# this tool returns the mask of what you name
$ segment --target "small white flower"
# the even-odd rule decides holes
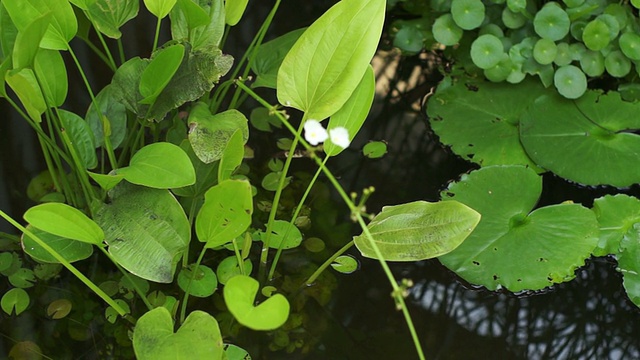
[[[328,137],[328,133],[320,123],[319,121],[310,119],[305,122],[304,127],[305,133],[304,135],[307,142],[314,146],[318,145],[320,143],[324,142]]]
[[[336,127],[334,128],[329,130],[330,138],[333,143],[343,148],[345,148],[349,147],[350,143],[348,131],[345,127]]]

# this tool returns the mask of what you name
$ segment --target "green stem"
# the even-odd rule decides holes
[[[158,42],[161,25],[161,18],[158,17],[157,20],[154,38],[152,50],[151,52],[153,53],[156,50]]]
[[[117,69],[117,67],[114,59],[107,45],[105,40],[100,31],[96,29],[96,34],[108,58],[108,62],[107,63],[114,73]],[[88,12],[85,12],[93,25],[94,22],[88,14]],[[71,50],[70,48],[69,46],[69,50]],[[71,55],[74,56],[75,58],[75,55]]]
[[[186,316],[187,303],[189,298],[189,292],[195,275],[199,267],[202,260],[207,249],[206,244],[202,250],[196,262],[192,267],[192,271],[191,275],[192,275],[190,279],[184,294],[182,303],[181,307],[180,320],[180,324],[184,323]]]
[[[115,302],[115,301],[70,263],[61,255],[53,249],[44,241],[14,220],[1,210],[0,211],[0,216],[22,232],[31,238],[40,246],[88,287],[97,295],[103,299],[106,303],[117,311],[119,315],[124,317],[131,322],[135,323],[134,319],[127,315],[127,312]]]
[[[134,288],[134,289],[145,305],[149,309],[147,310],[152,310],[154,307],[147,299],[146,295],[138,285],[138,283],[133,280],[130,273],[123,269],[119,264],[104,247],[99,247],[99,248],[105,256],[111,260],[114,265],[115,265],[125,278],[127,278]]]
[[[352,240],[337,251],[320,266],[305,282],[306,286],[312,285],[322,272],[331,264],[341,255],[354,245],[354,241]]]

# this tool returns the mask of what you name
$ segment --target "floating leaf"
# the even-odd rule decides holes
[[[519,119],[530,103],[546,89],[533,79],[528,79],[517,85],[508,86],[486,82],[474,82],[469,79],[460,79],[454,82],[448,77],[442,83],[428,102],[427,110],[432,128],[442,143],[449,145],[454,152],[465,159],[484,166],[500,164],[520,164],[527,165],[541,171],[525,152],[520,142],[518,128]]]
[[[205,103],[199,102],[192,109],[189,118],[189,140],[195,153],[202,162],[209,164],[220,159],[232,136],[239,129],[242,134],[242,144],[246,143],[249,135],[248,122],[245,116],[237,110],[233,109],[212,115]]]
[[[238,180],[226,180],[209,189],[205,194],[205,201],[197,215],[195,225],[196,233],[200,242],[207,242],[206,247],[214,247],[222,245],[231,241],[242,234],[250,226],[253,209],[253,200],[252,196],[251,185],[248,181]]]
[[[536,163],[560,176],[582,184],[591,185],[605,184],[622,187],[640,182],[640,167],[628,165],[640,163],[640,135],[632,133],[633,129],[640,129],[640,121],[637,116],[640,104],[621,101],[619,93],[613,92],[605,94],[594,91],[588,91],[578,100],[570,101],[558,95],[546,95],[537,99],[521,119],[520,130],[522,143],[527,152]]]
[[[605,58],[605,68],[608,73],[614,77],[620,78],[625,76],[630,73],[631,67],[631,62],[621,51],[617,50],[609,53]]]
[[[279,220],[275,220],[272,229],[272,233],[270,237],[268,247],[275,249],[289,249],[297,247],[302,243],[302,235],[297,227],[291,224],[287,221]],[[266,233],[262,232],[260,235],[262,241],[266,240]]]
[[[163,189],[164,188],[174,188],[195,184],[195,171],[187,154],[179,147],[170,143],[162,142],[147,145],[134,154],[128,167],[120,168],[116,170],[116,174],[123,175],[126,180],[134,184]]]
[[[218,279],[221,284],[226,284],[228,280],[237,275],[245,274],[246,275],[250,275],[252,270],[252,262],[248,259],[243,261],[244,274],[238,263],[238,260],[236,256],[229,256],[220,262],[216,270],[216,272]]]
[[[30,269],[24,268],[20,268],[14,273],[8,276],[8,279],[11,285],[20,288],[28,288],[34,286],[36,280],[35,273]]]
[[[321,120],[330,116],[342,107],[357,86],[375,53],[383,26],[386,0],[343,0],[334,5],[311,25],[297,41],[286,56],[278,73],[277,84],[277,96],[280,103],[304,111],[309,118]]]
[[[475,39],[471,45],[470,53],[473,63],[481,69],[489,69],[497,65],[500,61],[504,52],[504,48],[502,43],[499,38],[491,34],[484,34]]]
[[[249,353],[245,350],[235,345],[231,344],[225,344],[225,353],[227,357],[227,360],[252,360],[252,359]]]
[[[437,18],[434,22],[432,28],[434,39],[443,45],[448,46],[452,46],[458,43],[462,37],[463,31],[456,23],[453,19],[452,14],[444,14]]]
[[[570,20],[568,15],[556,2],[549,2],[539,11],[536,14],[533,22],[535,31],[540,37],[554,41],[560,40],[568,34],[570,29]]]
[[[228,308],[231,313],[239,323],[251,329],[265,331],[277,329],[285,323],[289,315],[290,306],[286,298],[281,294],[276,294],[254,307],[255,297],[259,289],[259,282],[248,276],[242,275],[238,275],[231,278],[224,287],[223,293],[225,302]]]
[[[219,329],[218,323],[215,318],[205,312],[196,310],[190,313],[175,334],[172,316],[165,307],[158,307],[146,313],[138,319],[133,334],[133,345],[136,357],[140,360],[172,360],[182,358],[185,354],[194,359],[201,359],[222,360],[224,354],[222,336]]]
[[[19,315],[26,310],[30,303],[30,299],[28,293],[24,290],[20,288],[13,288],[4,293],[0,302],[1,307],[6,314],[11,316],[14,312],[16,316]]]
[[[618,269],[623,275],[623,284],[628,296],[636,305],[640,307],[640,222],[633,224],[624,235],[620,243],[620,252],[618,256]]]
[[[383,157],[387,152],[387,146],[386,142],[382,141],[371,141],[363,147],[363,155],[369,158],[375,159]]]
[[[168,283],[172,281],[176,265],[189,243],[191,232],[189,222],[181,206],[168,190],[153,189],[133,185],[123,182],[109,192],[111,203],[102,206],[95,215],[96,220],[105,231],[106,242],[109,246],[109,252],[118,263],[132,273],[144,279],[157,282]]]
[[[216,275],[211,268],[200,264],[195,271],[195,264],[191,265],[182,269],[179,274],[177,280],[178,284],[183,291],[193,296],[203,298],[211,296],[216,290],[218,285],[218,281]]]
[[[58,299],[51,302],[47,307],[47,316],[55,320],[64,318],[69,314],[73,306],[71,302],[67,299]]]
[[[543,207],[532,211],[539,198],[542,188],[541,178],[532,170],[523,166],[489,166],[462,176],[461,180],[452,184],[442,193],[443,199],[453,199],[465,204],[482,214],[482,218],[476,228],[457,249],[439,258],[442,263],[470,283],[482,285],[491,290],[505,288],[510,291],[537,290],[575,278],[576,269],[584,264],[597,244],[599,231],[596,218],[590,210],[579,205],[566,203]]]
[[[471,30],[480,26],[485,18],[485,6],[481,1],[473,0],[453,0],[451,3],[451,14],[456,24],[463,30]]]
[[[351,256],[345,255],[337,257],[331,265],[332,268],[337,271],[344,274],[350,274],[356,271],[359,265],[356,259]]]
[[[88,258],[93,252],[93,248],[91,244],[66,238],[61,236],[51,234],[28,225],[28,229],[66,260],[70,263]],[[22,247],[26,253],[38,262],[51,263],[58,263],[60,262],[34,240],[25,233],[22,237]]]
[[[594,51],[598,51],[604,49],[608,45],[611,40],[610,35],[610,31],[607,25],[602,20],[596,19],[588,23],[584,29],[582,36],[582,40],[587,48]]]
[[[383,207],[382,211],[374,217],[367,227],[384,260],[393,261],[417,261],[436,257],[447,253],[458,247],[480,221],[480,214],[466,206],[456,201],[447,201],[432,203],[421,201],[417,201],[400,205]],[[364,233],[354,238],[355,244],[363,256],[378,259],[370,241]]]
[[[630,231],[636,223],[640,223],[640,200],[634,197],[621,194],[613,196],[609,195],[596,199],[592,209],[596,215],[599,223],[600,231],[600,240],[594,252],[594,256],[603,256],[611,254],[615,254],[619,251],[621,239]]]
[[[45,203],[33,207],[27,210],[24,215],[24,219],[34,227],[49,233],[66,238],[97,245],[100,245],[105,237],[103,230],[92,220],[79,210],[65,204],[59,203]]]
[[[586,76],[578,67],[571,65],[566,65],[557,69],[554,76],[554,84],[560,94],[569,99],[576,99],[583,95],[587,88],[587,80]]]

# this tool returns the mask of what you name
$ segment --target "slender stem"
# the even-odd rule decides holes
[[[96,34],[108,58],[108,62],[107,63],[114,72],[116,71],[117,67],[115,61],[101,32],[96,29]],[[91,18],[88,12],[85,12],[88,16],[91,22],[94,23],[94,22]]]
[[[122,64],[125,62],[126,58],[123,45],[121,38],[120,37],[117,41],[118,50],[119,54],[120,62]]]
[[[52,256],[95,293],[105,301],[109,305],[117,311],[119,315],[124,317],[131,322],[135,323],[132,317],[126,316],[127,312],[108,295],[81,272],[65,259],[65,258],[52,248],[44,241],[14,220],[1,210],[0,211],[0,216],[22,232],[34,240],[40,246]]]
[[[305,285],[312,285],[322,272],[331,264],[341,255],[354,245],[354,241],[352,240],[337,251],[329,258],[305,281]]]
[[[154,38],[152,50],[151,52],[153,53],[156,50],[158,42],[161,25],[161,18],[158,17],[157,20]]]
[[[207,249],[206,244],[202,249],[196,263],[192,265],[191,276],[184,294],[182,303],[181,307],[180,320],[180,324],[184,323],[186,316],[187,303],[189,298],[190,293],[189,292],[196,273],[198,270],[201,262]]]
[[[138,285],[132,278],[130,273],[122,268],[119,264],[104,247],[99,247],[103,254],[112,261],[112,262],[118,269],[123,275],[126,279],[127,278],[134,288],[134,289],[145,305],[149,309],[147,310],[152,310],[154,307],[147,299],[146,295]]]

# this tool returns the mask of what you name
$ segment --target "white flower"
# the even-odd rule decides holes
[[[307,142],[314,146],[318,145],[320,143],[324,142],[328,137],[328,133],[320,123],[319,121],[310,119],[305,122],[304,127],[305,133],[304,135]]]
[[[329,131],[331,142],[343,148],[345,148],[349,147],[350,143],[348,131],[345,127],[336,127],[334,128],[329,130]]]

